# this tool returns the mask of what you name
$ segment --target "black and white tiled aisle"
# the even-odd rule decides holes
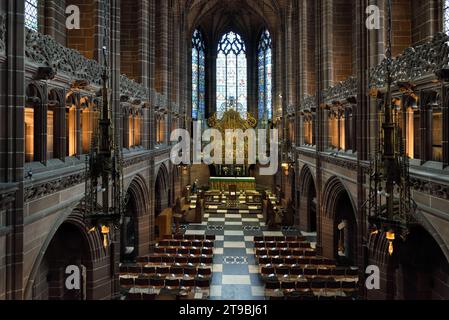
[[[204,215],[204,220],[202,224],[192,224],[186,227],[186,234],[195,235],[215,235],[213,274],[211,288],[211,300],[264,300],[264,285],[258,273],[258,268],[256,264],[254,252],[254,236],[266,236],[299,235],[301,233],[294,229],[285,229],[282,231],[267,231],[262,215],[249,214],[245,211],[241,211],[237,214],[221,213],[210,213]],[[310,237],[310,241],[314,241],[313,234],[303,234]]]

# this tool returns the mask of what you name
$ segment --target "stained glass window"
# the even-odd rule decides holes
[[[447,34],[449,34],[449,0],[444,0],[443,3],[443,31]]]
[[[235,108],[244,117],[246,117],[247,107],[247,69],[246,46],[240,35],[233,32],[229,32],[221,38],[217,49],[216,72],[216,88],[217,114],[220,119],[225,110],[229,107]]]
[[[267,30],[262,33],[259,43],[258,52],[258,98],[259,120],[271,120],[273,111],[272,102],[272,43],[270,34]]]
[[[36,31],[38,30],[38,0],[25,0],[25,26],[29,29]]]
[[[195,120],[204,119],[205,115],[205,92],[206,88],[205,73],[205,65],[206,61],[205,56],[205,46],[203,38],[201,33],[199,30],[195,30],[192,39],[192,119]]]

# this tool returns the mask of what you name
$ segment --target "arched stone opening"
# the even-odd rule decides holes
[[[314,179],[312,175],[311,171],[307,165],[302,170],[299,179],[300,179],[299,194],[299,222],[301,230],[312,232],[317,232],[317,194]]]
[[[157,217],[161,214],[163,210],[169,207],[169,189],[170,191],[169,182],[169,178],[168,171],[165,165],[161,165],[158,172],[155,185],[155,217]]]
[[[61,224],[48,245],[42,259],[36,272],[31,274],[34,276],[31,291],[31,299],[36,300],[86,300],[95,299],[94,294],[95,281],[94,276],[94,270],[97,265],[96,262],[104,249],[101,245],[101,240],[98,231],[89,233],[80,220],[71,217]],[[79,274],[79,285],[74,288],[67,284],[78,285],[77,281],[68,277],[73,276],[75,280]],[[67,273],[69,267],[73,268]]]
[[[357,225],[354,210],[349,195],[347,191],[342,191],[338,197],[335,207],[334,230],[334,243],[336,250],[336,258],[340,265],[355,265],[357,258]]]
[[[125,209],[125,214],[121,228],[121,262],[129,262],[134,261],[139,256],[147,254],[149,249],[150,239],[151,218],[149,212],[149,200],[148,202],[149,192],[145,180],[140,176],[136,176],[129,186],[127,193],[127,201]]]
[[[324,189],[322,200],[322,220],[321,224],[322,232],[322,240],[323,254],[327,257],[336,259],[339,265],[357,265],[358,259],[358,252],[357,225],[356,212],[349,192],[341,180],[336,177],[332,177],[327,183]]]
[[[397,268],[395,274],[395,286],[394,299],[403,300],[432,300],[449,299],[449,263],[435,239],[423,227],[419,226],[412,229],[405,242],[400,240],[395,242],[397,254]]]

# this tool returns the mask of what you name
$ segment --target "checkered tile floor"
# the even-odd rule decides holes
[[[254,254],[254,236],[280,236],[284,235],[288,236],[302,234],[294,228],[283,229],[283,231],[267,231],[262,215],[242,213],[236,214],[211,213],[205,214],[203,223],[199,224],[194,224],[187,226],[185,234],[194,235],[216,235],[214,258],[213,275],[211,289],[211,300],[264,300],[264,286],[262,281],[259,276]],[[305,234],[311,242],[316,240],[313,234]]]

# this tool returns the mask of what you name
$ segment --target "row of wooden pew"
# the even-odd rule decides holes
[[[358,288],[359,272],[357,268],[351,268],[337,267],[335,260],[317,256],[316,252],[303,236],[297,237],[254,237],[256,260],[259,266],[259,272],[265,283],[265,294],[268,299],[307,300],[349,300],[357,296]]]
[[[210,286],[212,274],[214,236],[185,236],[177,235],[175,236],[170,236],[160,241],[155,247],[152,254],[138,258],[136,263],[130,264],[124,264],[120,266],[120,284],[126,300],[170,300],[174,299],[203,300],[208,298],[210,293]]]

